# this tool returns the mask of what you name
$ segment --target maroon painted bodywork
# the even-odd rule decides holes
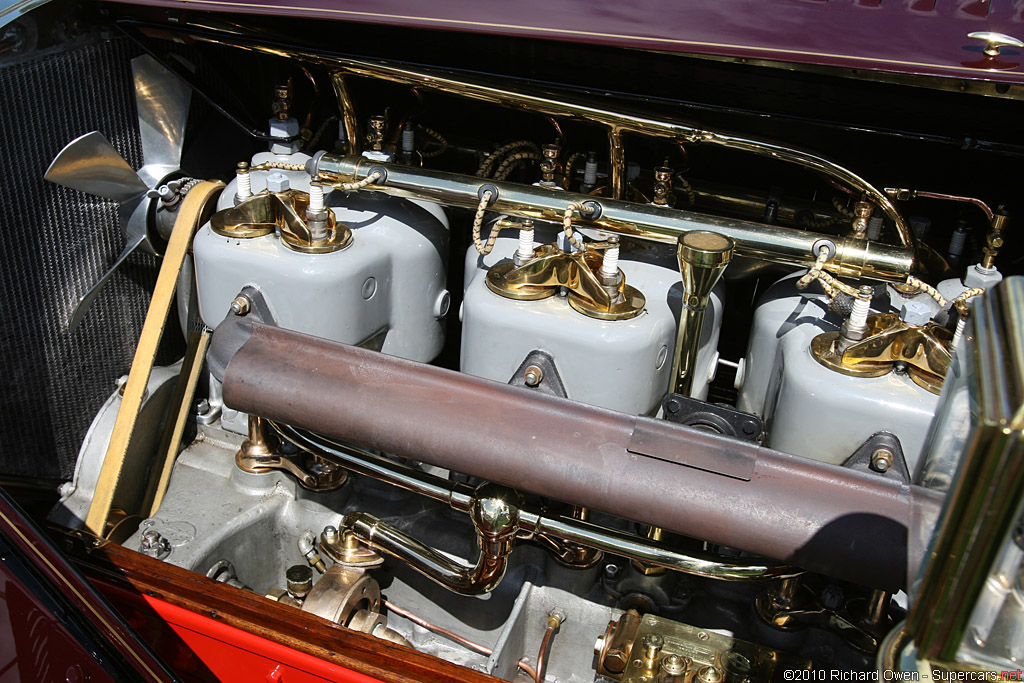
[[[307,17],[573,41],[676,52],[739,57],[874,70],[1024,83],[1024,49],[1003,47],[998,58],[985,57],[982,42],[966,36],[977,31],[999,32],[1024,40],[1024,0],[684,0],[635,3],[612,0],[445,0],[441,2],[417,2],[410,0],[301,0],[285,3],[278,0],[140,0],[131,3],[170,8]],[[429,34],[424,35],[424,49],[429,51]]]

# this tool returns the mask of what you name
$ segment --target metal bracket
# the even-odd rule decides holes
[[[871,435],[842,465],[851,469],[873,473],[909,485],[911,478],[902,447],[898,437],[889,432],[882,431]]]
[[[736,410],[727,406],[713,404],[679,394],[671,393],[664,398],[662,405],[666,420],[679,424],[690,426],[757,443],[761,443],[763,432],[763,422],[758,416]]]
[[[567,392],[555,365],[554,358],[548,353],[538,350],[533,350],[528,354],[509,380],[508,385],[523,387],[538,392],[563,398],[567,398]]]

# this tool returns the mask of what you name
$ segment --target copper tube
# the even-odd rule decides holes
[[[469,649],[488,657],[493,654],[493,649],[477,643],[448,629],[432,623],[405,609],[401,608],[387,600],[382,600],[383,604],[392,612],[417,624],[425,629],[449,638]],[[533,679],[537,680],[537,673],[535,669],[522,659],[517,664],[519,668],[525,672]]]
[[[372,161],[363,157],[322,154],[311,160],[310,168],[325,181],[335,183],[365,180],[374,170],[385,170],[386,179],[371,186],[375,190],[392,195],[476,209],[479,204],[481,188],[486,184],[498,190],[497,197],[490,205],[491,210],[512,216],[560,223],[567,205],[574,202],[600,206],[600,216],[588,219],[587,225],[626,237],[675,245],[679,235],[696,230],[707,230],[726,236],[735,241],[735,255],[805,267],[812,266],[822,243],[835,246],[835,255],[827,262],[827,270],[838,276],[862,277],[904,283],[914,263],[913,250],[861,240],[702,214],[684,210],[595,197],[566,191],[553,192],[547,188],[484,180],[477,177]]]
[[[558,626],[549,625],[545,631],[540,648],[537,661],[538,662],[534,678],[535,683],[542,683],[546,664],[547,655],[551,640]]]
[[[485,656],[490,656],[493,652],[492,648],[487,647],[474,642],[450,630],[432,623],[406,610],[395,605],[387,600],[383,600],[384,605],[391,611],[428,630],[437,633],[457,642],[467,648]]]
[[[224,376],[224,401],[229,407],[480,478],[789,563],[832,576],[879,588],[898,588],[906,583],[908,529],[917,518],[929,525],[937,514],[939,494],[865,473],[783,453],[661,420],[624,414],[534,392],[526,402],[520,388],[256,323],[247,341],[232,356]],[[468,425],[487,424],[486,439]],[[532,425],[528,435],[522,434],[522,424]],[[573,519],[573,529],[587,524]]]
[[[898,188],[886,188],[886,193],[898,199],[903,200],[918,198],[926,198],[972,204],[984,212],[990,224],[995,220],[995,214],[985,201],[977,198],[926,191]]]

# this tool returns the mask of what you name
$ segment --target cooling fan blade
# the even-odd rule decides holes
[[[104,135],[96,130],[73,140],[59,153],[45,173],[44,178],[49,181],[70,188],[123,203],[136,198],[148,190],[148,186],[114,148]]]
[[[136,98],[144,162],[138,174],[153,188],[163,180],[179,171],[190,100],[190,91],[186,84],[148,55],[143,55],[132,60]]]
[[[179,202],[178,184],[168,182],[181,175],[180,164],[191,93],[187,86],[150,56],[144,55],[132,60],[137,107],[144,164],[137,173],[101,132],[94,131],[71,141],[57,156],[43,177],[48,181],[93,195],[119,202],[120,225],[126,239],[126,246],[110,269],[80,298],[69,322],[69,331],[75,330],[104,285],[133,251],[140,249],[158,256],[173,222],[171,213]]]

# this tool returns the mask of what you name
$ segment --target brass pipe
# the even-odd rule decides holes
[[[625,166],[621,143],[622,133],[633,133],[693,144],[710,144],[752,153],[797,164],[853,189],[855,194],[864,194],[885,213],[895,226],[904,247],[914,247],[915,240],[909,225],[887,195],[848,169],[811,153],[767,142],[700,129],[684,123],[650,118],[646,115],[625,111],[612,111],[602,108],[599,100],[567,99],[566,93],[548,92],[539,87],[534,95],[516,91],[511,81],[504,89],[494,86],[494,76],[487,84],[453,76],[442,70],[404,67],[265,44],[239,37],[231,40],[221,34],[214,38],[193,32],[191,39],[228,45],[253,52],[289,57],[336,69],[332,77],[343,81],[346,75],[382,80],[421,89],[441,92],[551,117],[561,117],[603,125],[608,128],[613,192],[614,197],[621,198],[625,188]],[[615,190],[617,176],[619,180],[619,193]]]
[[[362,136],[359,130],[358,119],[355,111],[355,107],[349,91],[347,83],[344,77],[336,74],[332,81],[338,101],[347,140],[347,154],[359,154],[362,150]]]
[[[569,543],[615,554],[631,560],[708,578],[732,581],[754,581],[801,575],[803,570],[751,558],[734,558],[729,563],[710,554],[677,552],[662,544],[575,518],[543,516],[528,509],[520,509],[518,523],[521,538],[530,539],[542,536],[561,539]],[[474,495],[472,489],[393,461],[351,445],[341,445],[285,425],[268,422],[275,432],[303,450],[350,470],[449,505],[455,510],[469,512]]]
[[[393,195],[476,209],[480,201],[479,189],[485,184],[497,189],[497,197],[490,206],[492,210],[512,216],[561,223],[565,207],[574,202],[600,206],[600,216],[589,221],[589,226],[627,237],[675,245],[680,235],[695,230],[710,230],[734,240],[736,255],[802,267],[812,267],[821,244],[835,246],[835,256],[826,263],[826,269],[837,276],[860,277],[904,283],[914,261],[913,250],[868,241],[713,216],[682,210],[604,198],[526,185],[482,180],[477,177],[372,161],[363,157],[322,154],[311,160],[310,170],[328,184],[366,179],[374,169],[386,170],[386,180],[369,188]]]
[[[463,565],[365,512],[348,513],[341,521],[341,530],[351,532],[363,542],[404,562],[424,575],[450,590],[461,594],[476,595],[490,592],[501,582],[507,567],[507,562],[519,530],[519,511],[522,501],[516,492],[491,484],[483,484],[478,488],[470,506],[470,515],[476,529],[480,554],[476,563],[471,566]]]
[[[913,247],[915,241],[909,225],[886,194],[846,168],[811,153],[768,142],[700,129],[686,123],[650,118],[644,115],[625,111],[610,111],[583,99],[569,100],[564,93],[550,93],[538,88],[538,94],[529,94],[488,84],[452,77],[442,71],[410,68],[347,58],[333,58],[329,60],[340,68],[339,75],[349,74],[448,93],[480,101],[523,110],[547,116],[561,116],[608,126],[612,179],[613,197],[622,199],[624,188],[624,156],[622,152],[622,133],[631,133],[677,140],[691,144],[710,144],[769,157],[793,163],[836,180],[860,194],[864,194],[892,220],[904,246]]]
[[[611,193],[612,198],[620,200],[625,198],[626,182],[626,172],[625,153],[622,130],[613,126],[608,129],[609,153],[609,162]]]
[[[928,191],[902,188],[885,188],[886,194],[901,201],[905,201],[917,198],[924,198],[957,202],[970,204],[980,209],[985,215],[991,225],[995,219],[995,214],[989,205],[981,199],[965,196],[953,195]]]
[[[694,382],[694,374],[706,310],[712,291],[720,280],[732,256],[734,245],[732,240],[716,233],[705,231],[695,231],[678,236],[677,255],[683,286],[683,299],[680,315],[672,372],[672,392],[689,396]]]

